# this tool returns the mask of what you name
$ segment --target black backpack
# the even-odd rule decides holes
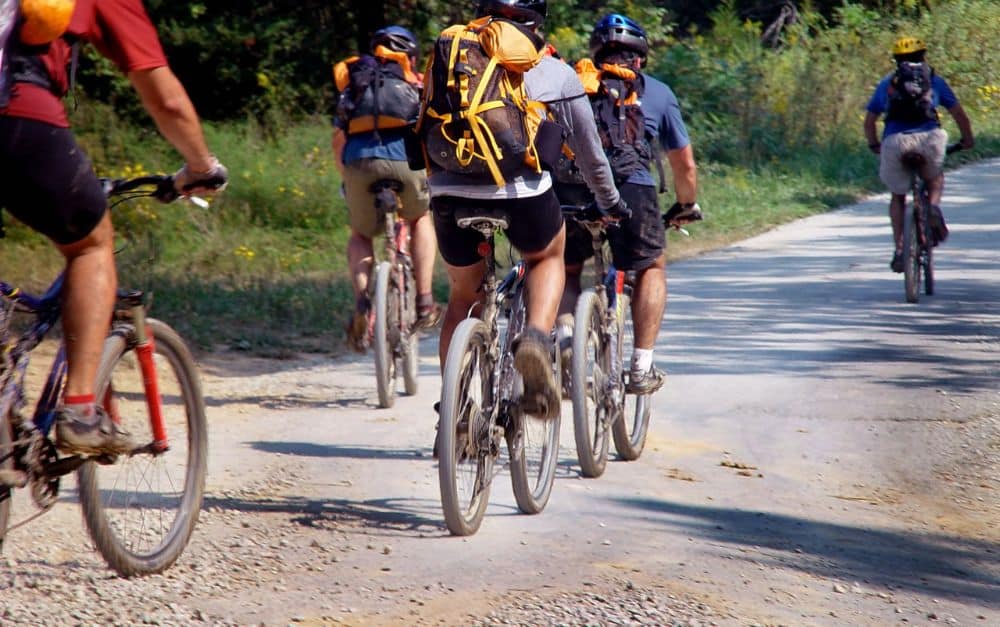
[[[932,88],[934,73],[932,68],[925,62],[916,62],[902,61],[897,64],[897,68],[891,79],[888,92],[889,102],[886,120],[917,124],[929,121],[937,122],[939,118],[933,103],[933,93]]]
[[[397,62],[368,55],[360,55],[337,64],[334,70],[335,79],[340,93],[337,103],[336,115],[348,135],[381,130],[405,128],[415,123],[420,109],[420,94],[418,88],[407,80],[403,69]]]

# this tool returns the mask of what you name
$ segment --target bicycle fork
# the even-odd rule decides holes
[[[170,449],[164,421],[155,362],[155,339],[146,324],[146,311],[140,295],[131,295],[128,299],[129,317],[134,328],[135,350],[141,372],[153,439],[150,443],[132,453],[144,453],[161,454]],[[117,409],[110,382],[103,401],[105,409],[114,422],[121,424],[121,417]]]

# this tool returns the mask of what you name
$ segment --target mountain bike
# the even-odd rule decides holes
[[[384,179],[375,182],[370,189],[375,195],[376,209],[384,221],[385,233],[384,258],[376,267],[372,299],[373,304],[371,324],[379,407],[388,408],[395,403],[397,366],[401,366],[405,394],[410,395],[416,394],[419,353],[418,333],[414,327],[417,319],[415,282],[412,259],[409,253],[410,231],[408,223],[396,215],[400,204],[399,193],[403,187],[400,181]]]
[[[934,294],[933,246],[930,219],[931,206],[926,182],[918,175],[924,164],[924,155],[914,152],[903,153],[901,158],[904,165],[910,172],[912,203],[904,212],[903,233],[903,267],[905,296],[908,303],[917,303],[919,298],[922,274],[925,294],[929,296]],[[961,142],[947,146],[946,155],[962,149]]]
[[[509,226],[507,216],[470,214],[456,215],[458,226],[478,230],[486,240],[478,247],[486,265],[482,288],[481,318],[468,317],[456,327],[445,360],[438,432],[439,478],[443,512],[448,529],[453,535],[466,536],[477,532],[484,516],[493,479],[500,470],[501,443],[506,440],[513,491],[519,509],[526,514],[540,513],[547,504],[554,481],[558,454],[560,418],[544,419],[525,413],[521,405],[523,383],[513,364],[513,342],[524,329],[526,321],[524,279],[526,267],[523,261],[516,263],[501,281],[496,278],[495,233]],[[558,387],[560,372],[558,354],[552,341],[552,363]]]
[[[203,497],[207,457],[207,426],[199,376],[190,352],[181,337],[165,323],[147,316],[147,299],[141,291],[120,291],[98,370],[96,397],[114,421],[124,426],[139,445],[126,455],[89,457],[60,454],[49,436],[65,381],[67,366],[65,345],[59,347],[33,412],[29,414],[24,383],[30,356],[59,320],[64,277],[60,274],[42,296],[35,296],[0,281],[0,514],[0,549],[7,531],[28,524],[56,504],[62,477],[76,470],[79,500],[90,537],[110,567],[124,577],[162,572],[175,562],[184,550],[196,524]],[[108,197],[155,197],[166,202],[177,197],[171,177],[150,176],[129,180],[103,181]],[[12,489],[28,488],[38,512],[10,527]],[[12,322],[14,313],[27,314],[31,324],[15,338]]]
[[[562,209],[565,217],[576,222],[591,235],[594,254],[595,286],[582,292],[575,306],[570,387],[573,408],[576,451],[584,477],[600,477],[605,470],[609,451],[609,431],[619,456],[626,460],[637,460],[645,445],[651,410],[650,396],[626,394],[628,371],[625,361],[632,349],[631,284],[627,273],[616,269],[610,261],[604,242],[604,232],[606,227],[604,221],[589,208],[563,204]]]

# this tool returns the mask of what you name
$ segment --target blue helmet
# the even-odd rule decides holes
[[[589,45],[591,56],[595,58],[602,52],[624,49],[634,52],[644,58],[648,55],[649,47],[646,32],[638,23],[626,16],[619,14],[609,14],[597,22],[591,34]]]
[[[392,25],[380,29],[375,32],[370,43],[370,48],[373,52],[377,45],[382,45],[397,52],[403,52],[412,57],[416,57],[418,52],[418,43],[416,38],[412,32],[402,26]]]

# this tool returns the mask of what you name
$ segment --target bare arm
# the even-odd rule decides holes
[[[973,148],[975,143],[970,121],[961,104],[957,104],[948,110],[958,126],[961,133],[961,142],[963,149],[969,149]]]
[[[331,145],[335,158],[335,165],[342,180],[344,175],[343,152],[347,142],[346,134],[339,128],[334,128],[334,130]]]
[[[154,120],[160,132],[180,152],[191,172],[202,173],[211,171],[217,164],[206,143],[200,121],[185,89],[169,67],[165,66],[153,69],[129,72],[128,77],[136,90],[144,106]]]
[[[694,157],[693,147],[689,144],[683,148],[667,151],[666,156],[672,172],[677,203],[685,204],[697,202],[697,169]]]
[[[876,154],[880,154],[880,143],[878,138],[876,125],[879,115],[869,111],[866,114],[863,127],[867,142],[872,151]]]

